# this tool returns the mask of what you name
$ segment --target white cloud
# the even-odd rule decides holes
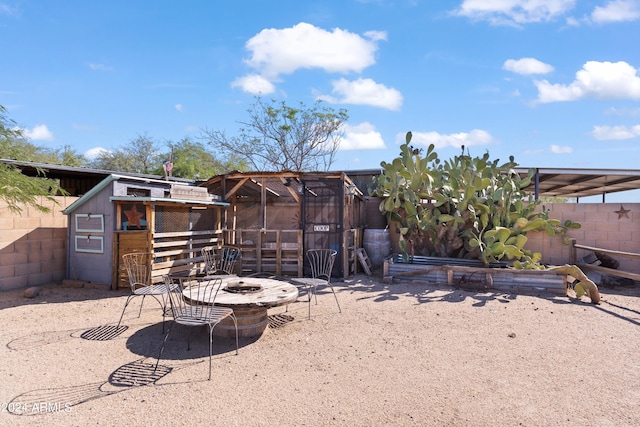
[[[2,15],[12,17],[16,17],[20,16],[21,13],[19,9],[15,7],[13,7],[8,4],[4,2],[3,2],[1,3],[0,4],[0,15]]]
[[[621,107],[623,108],[614,107],[610,107],[604,111],[605,116],[606,115],[631,116],[640,116],[640,107],[638,108],[629,108]]]
[[[235,87],[239,87],[245,92],[256,95],[266,95],[275,92],[275,86],[268,80],[262,76],[255,74],[251,74],[238,78],[232,82],[231,86],[235,88]]]
[[[342,151],[351,150],[358,150],[381,149],[387,148],[386,147],[380,132],[376,131],[374,126],[366,121],[356,126],[352,126],[345,124],[345,136],[341,141],[339,149]]]
[[[554,70],[553,66],[542,62],[534,58],[522,58],[517,60],[513,59],[507,59],[503,65],[503,69],[522,75],[545,74],[552,72]]]
[[[557,154],[569,154],[573,151],[572,147],[568,146],[551,145],[550,150],[552,153]]]
[[[567,18],[566,19],[566,24],[571,27],[575,27],[580,26],[580,21],[577,19],[573,17],[569,17]]]
[[[92,160],[104,153],[108,153],[111,151],[102,147],[96,147],[88,150],[84,153],[84,156],[91,160]]]
[[[175,104],[175,109],[179,112],[185,111],[184,110],[184,106],[181,104]]]
[[[594,126],[592,133],[593,138],[599,140],[623,140],[635,138],[640,136],[640,125],[636,125],[634,126]]]
[[[113,71],[113,67],[104,64],[96,63],[89,63],[88,66],[91,70],[96,71]]]
[[[591,15],[592,22],[599,23],[605,23],[629,21],[634,21],[640,19],[640,3],[636,0],[613,0],[608,2],[605,6],[599,6],[595,7]]]
[[[519,25],[534,22],[538,22],[551,21],[573,9],[576,2],[575,0],[464,0],[459,9],[454,12],[457,15],[467,17],[473,20],[480,20],[487,21],[496,25]]]
[[[545,80],[533,82],[539,90],[537,102],[544,103],[567,101],[573,101],[588,97],[600,99],[640,99],[640,78],[636,69],[624,61],[614,63],[606,62],[589,61],[576,74],[576,78],[570,85],[552,84]]]
[[[349,81],[343,78],[341,79],[332,81],[333,88],[332,93],[337,95],[337,97],[326,95],[319,96],[318,99],[332,103],[336,103],[360,105],[367,105],[384,108],[395,111],[399,110],[402,104],[403,100],[402,94],[397,90],[377,83],[371,79],[358,79],[354,81]]]
[[[386,32],[366,32],[364,38],[359,35],[337,28],[330,32],[303,22],[290,28],[280,29],[264,29],[246,43],[246,48],[253,53],[247,63],[271,81],[282,74],[290,74],[299,69],[308,69],[317,68],[330,72],[360,72],[365,68],[375,63],[375,53],[378,48],[377,41],[386,39]]]
[[[437,132],[412,132],[411,144],[428,146],[433,143],[436,148],[455,147],[460,149],[463,145],[466,147],[482,145],[486,145],[494,142],[494,139],[487,131],[475,129],[470,132],[463,132],[451,134],[441,134]],[[401,133],[396,136],[396,141],[404,144],[406,133]]]
[[[337,28],[329,31],[301,22],[289,28],[279,29],[272,28],[263,30],[247,41],[245,47],[251,54],[245,62],[256,72],[237,79],[231,84],[253,94],[267,94],[275,91],[273,83],[279,81],[282,75],[291,74],[301,69],[318,69],[331,73],[359,73],[376,62],[375,54],[378,49],[378,42],[387,38],[386,31],[369,31],[361,35]]]
[[[30,139],[34,141],[53,141],[54,139],[52,132],[48,128],[45,124],[41,125],[37,125],[31,129],[20,129],[25,137]]]

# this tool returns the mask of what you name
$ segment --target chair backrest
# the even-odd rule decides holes
[[[307,251],[307,255],[313,278],[318,278],[330,280],[334,262],[337,255],[337,251],[332,249],[311,249]]]
[[[237,262],[240,257],[240,249],[233,246],[228,246],[224,245],[219,250],[212,247],[206,247],[201,250],[205,263],[205,273],[209,275],[218,274],[235,274],[235,267]]]
[[[240,250],[238,247],[230,246],[223,246],[220,253],[219,262],[219,266],[218,270],[226,274],[235,274],[235,267],[237,262],[240,257]]]
[[[207,279],[192,277],[173,277],[165,274],[164,278],[165,284],[170,291],[168,293],[171,310],[174,318],[183,317],[191,317],[196,318],[200,321],[206,321],[211,314],[211,310],[222,285],[222,279],[218,278],[212,279]]]
[[[206,247],[201,250],[201,253],[204,259],[205,264],[204,269],[205,274],[213,274],[217,271],[216,255],[215,248],[211,247]]]
[[[132,290],[151,285],[151,266],[153,262],[154,254],[146,252],[137,252],[133,253],[129,253],[122,256],[123,263],[128,275],[130,286]]]

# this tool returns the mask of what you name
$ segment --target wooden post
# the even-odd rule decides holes
[[[576,240],[575,238],[571,238],[570,240],[569,238],[569,264],[574,265],[576,264],[577,257],[575,243],[576,245]]]
[[[281,277],[282,273],[282,245],[281,230],[276,230],[276,275]]]
[[[262,230],[257,233],[256,250],[256,272],[261,274],[262,270],[262,250],[265,233],[265,232],[266,231]]]
[[[303,256],[304,252],[303,241],[303,233],[302,229],[297,231],[298,253],[298,277],[303,277]]]

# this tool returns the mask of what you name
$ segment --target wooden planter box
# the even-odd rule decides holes
[[[511,268],[499,268],[451,265],[439,261],[437,265],[403,263],[398,261],[398,256],[385,259],[383,268],[384,280],[388,283],[411,282],[423,282],[443,284],[454,287],[477,290],[485,290],[492,289],[517,293],[549,292],[554,294],[567,295],[567,274],[545,270],[518,270]]]

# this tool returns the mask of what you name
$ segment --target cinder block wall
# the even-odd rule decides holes
[[[576,239],[576,243],[594,247],[640,254],[640,203],[558,203],[544,205],[551,210],[550,216],[563,222],[567,219],[581,223],[582,228],[575,230],[570,230],[566,235]],[[561,265],[569,262],[569,246],[563,244],[561,237],[549,237],[545,232],[527,233],[528,240],[526,248],[542,254],[542,262],[546,264]],[[614,256],[620,263],[619,269],[635,273],[640,273],[640,262],[632,259]],[[590,252],[578,249],[577,254],[578,259]],[[627,213],[622,212],[622,207]]]
[[[66,270],[67,236],[67,216],[62,213],[65,208],[75,201],[78,197],[56,197],[57,204],[42,198],[39,203],[52,209],[49,213],[43,213],[30,206],[21,205],[22,212],[18,213],[11,211],[5,202],[0,201],[0,291],[61,282],[65,277]]]

